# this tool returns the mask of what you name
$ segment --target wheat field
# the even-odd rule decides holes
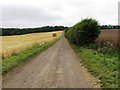
[[[0,37],[1,41],[0,42],[1,46],[0,50],[2,57],[2,58],[6,58],[11,56],[15,54],[17,54],[26,49],[26,48],[30,48],[32,46],[36,44],[43,44],[56,38],[59,38],[62,34],[64,32],[60,31],[56,31],[56,32],[50,32],[40,33],[36,33],[21,35],[7,36],[2,36]],[[55,37],[53,37],[53,34],[56,33],[57,36]]]

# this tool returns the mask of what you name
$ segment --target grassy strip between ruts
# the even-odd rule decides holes
[[[3,75],[7,73],[7,72],[11,70],[20,64],[28,60],[32,57],[41,52],[45,50],[51,46],[60,39],[58,38],[56,39],[55,39],[44,44],[40,45],[41,44],[36,44],[30,48],[27,49],[23,51],[18,54],[12,56],[3,60],[2,61],[2,71]]]
[[[74,44],[71,44],[72,47],[80,58],[81,60],[81,61],[92,75],[98,78],[101,82],[101,87],[104,88],[118,88],[119,85],[118,80],[119,82],[118,75],[118,54],[120,54],[116,51],[117,52],[111,55],[108,55],[100,53],[99,53],[96,51],[91,49],[85,48],[81,48],[78,46]]]

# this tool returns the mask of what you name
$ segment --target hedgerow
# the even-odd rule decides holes
[[[82,21],[78,23],[66,31],[66,36],[71,42],[81,46],[87,46],[92,43],[94,43],[95,40],[98,36],[100,32],[100,30],[99,26],[100,26],[98,22],[99,21],[94,20],[96,19],[89,18],[85,18],[87,19],[80,20]]]

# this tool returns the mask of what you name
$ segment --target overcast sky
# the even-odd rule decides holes
[[[71,26],[75,24],[81,20],[83,18],[91,17],[96,19],[98,20],[100,24],[111,24],[113,25],[118,24],[118,1],[120,0],[0,0],[0,26],[5,27],[34,27],[50,25],[58,25]]]

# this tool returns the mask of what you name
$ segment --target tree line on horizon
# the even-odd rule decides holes
[[[18,35],[26,34],[33,33],[45,32],[58,31],[65,30],[71,27],[66,27],[68,26],[64,27],[66,26],[43,26],[45,27],[31,28],[21,28],[23,29],[19,28],[0,28],[0,36],[5,36]],[[100,25],[100,27],[99,25],[100,29],[120,29],[120,25]]]
[[[101,25],[100,28],[103,29],[120,29],[120,25]]]
[[[16,28],[1,28],[0,31],[0,33],[1,31],[0,36],[5,36],[18,35],[26,34],[33,33],[46,32],[59,31],[67,29],[69,27],[61,26],[43,26],[45,27],[31,28],[22,28],[24,29]]]

